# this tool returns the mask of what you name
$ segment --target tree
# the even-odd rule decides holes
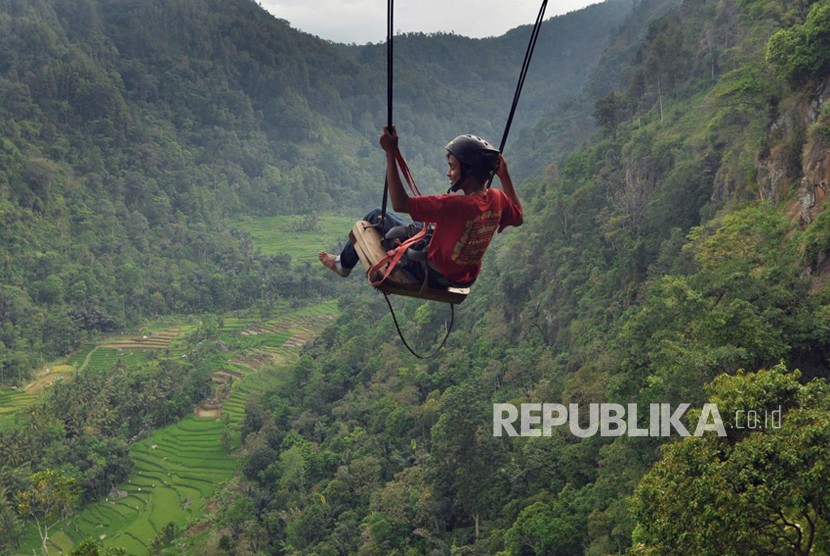
[[[427,552],[427,541],[438,537],[441,533],[440,522],[440,501],[433,487],[428,482],[425,468],[417,465],[405,469],[398,473],[394,479],[378,490],[370,505],[373,513],[368,516],[364,525],[363,545],[360,551],[370,553],[369,547],[374,547],[377,551],[394,546],[401,551],[413,547],[423,553]],[[387,533],[387,539],[375,538],[374,533]]]
[[[625,96],[618,92],[614,91],[595,102],[593,116],[597,124],[606,132],[616,137],[617,129],[619,125],[627,116],[627,100]]]
[[[169,522],[156,536],[151,543],[151,548],[154,554],[161,554],[164,549],[172,545],[175,541],[179,534],[179,530],[175,522]]]
[[[68,556],[126,556],[127,554],[123,548],[104,548],[99,541],[92,539],[83,539],[72,551]]]
[[[15,545],[23,532],[23,526],[18,518],[13,506],[10,502],[6,488],[0,486],[0,554],[5,554],[7,550],[11,550]]]
[[[79,501],[79,494],[76,480],[60,471],[48,469],[31,475],[31,486],[17,495],[17,508],[20,515],[29,516],[35,520],[42,543],[44,553],[49,554],[47,543],[50,528],[73,512]]]
[[[712,402],[717,405],[727,431],[727,436],[708,435],[687,438],[664,446],[661,459],[642,479],[635,492],[633,508],[638,524],[634,534],[635,554],[758,555],[762,554],[799,555],[826,553],[830,547],[830,495],[826,486],[830,478],[830,469],[826,464],[830,456],[830,390],[824,380],[816,380],[801,386],[798,371],[789,372],[782,364],[771,369],[731,376],[721,375],[708,388]]]
[[[830,2],[822,1],[812,6],[804,23],[777,32],[769,39],[766,56],[768,62],[795,87],[814,81],[820,80],[830,72]]]
[[[445,495],[452,496],[462,513],[459,517],[472,519],[475,538],[481,534],[481,520],[491,518],[508,498],[504,469],[506,445],[492,436],[491,409],[485,389],[478,385],[467,383],[446,389],[442,402],[442,414],[431,430],[432,454],[436,483],[446,489]]]
[[[535,554],[547,554],[559,556],[583,555],[587,525],[587,517],[590,510],[592,501],[589,487],[577,490],[568,484],[550,504],[540,501],[532,503],[522,511],[506,535],[506,546],[511,554],[524,554],[529,548]]]

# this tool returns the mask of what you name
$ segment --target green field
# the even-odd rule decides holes
[[[287,254],[296,263],[315,261],[318,252],[345,243],[349,231],[359,218],[355,216],[344,216],[322,215],[317,217],[317,225],[313,230],[301,231],[304,216],[283,216],[248,218],[233,222],[233,226],[251,234],[255,246],[265,254]]]
[[[4,387],[0,387],[0,430],[6,429],[14,426],[14,416],[34,402],[38,398],[37,394],[30,393],[20,389],[15,389]]]
[[[280,380],[299,356],[302,347],[334,319],[338,311],[334,300],[295,310],[284,308],[276,318],[266,319],[251,317],[230,316],[223,319],[222,339],[235,348],[212,362],[212,371],[234,376],[231,394],[223,403],[221,412],[226,418],[199,418],[200,412],[134,443],[130,449],[136,468],[124,484],[118,485],[108,499],[88,506],[50,531],[50,548],[53,553],[69,552],[81,539],[100,538],[106,547],[123,547],[129,555],[149,555],[152,541],[167,524],[174,523],[179,531],[183,531],[203,520],[211,500],[223,483],[232,477],[239,461],[225,447],[238,445],[238,426],[243,417],[246,401],[252,394],[265,391]],[[121,358],[128,366],[142,362],[144,351],[117,350],[101,346],[87,346],[68,360],[79,369],[85,366],[102,370]],[[18,554],[30,554],[40,543],[36,530],[31,526]],[[7,394],[13,399],[19,393],[2,390],[0,400]]]
[[[243,418],[246,401],[253,394],[265,391],[279,382],[299,355],[301,348],[334,319],[338,311],[334,300],[294,310],[287,301],[276,310],[277,317],[268,319],[252,316],[222,316],[222,339],[234,349],[216,356],[209,364],[214,376],[231,377],[231,394],[221,402],[221,410],[198,408],[193,415],[134,443],[130,449],[136,468],[127,481],[115,488],[107,499],[86,507],[50,531],[51,553],[66,553],[84,538],[98,538],[108,547],[123,547],[131,556],[150,554],[152,541],[167,524],[174,523],[179,531],[184,531],[204,519],[211,500],[223,483],[234,475],[238,462],[228,448],[239,444],[238,426]],[[355,220],[351,217],[320,216],[312,227],[302,216],[247,219],[233,225],[251,234],[256,247],[266,254],[287,254],[296,263],[315,261],[317,252],[342,243]],[[163,348],[175,357],[182,349],[179,343],[182,335],[195,324],[178,320],[165,319],[130,337],[108,338],[86,345],[62,362],[69,375],[84,369],[106,372],[120,361],[129,368],[140,366],[161,341],[168,342]],[[38,399],[40,391],[50,385],[53,377],[44,375],[34,392],[0,389],[0,426],[14,426],[14,415]],[[41,545],[36,529],[31,526],[18,554],[30,554]]]
[[[55,363],[39,369],[34,380],[24,387],[0,387],[0,430],[8,430],[20,426],[19,416],[21,412],[37,401],[44,389],[48,388],[55,382],[70,379],[76,373],[76,368],[70,364],[62,363]]]
[[[231,477],[237,462],[222,448],[221,435],[225,425],[218,420],[204,420],[190,417],[176,424],[157,431],[148,438],[134,444],[131,451],[136,467],[129,480],[123,484],[106,500],[89,506],[56,529],[51,535],[52,547],[57,551],[68,552],[78,541],[91,537],[103,539],[105,546],[123,547],[130,555],[147,554],[153,540],[161,529],[171,521],[181,530],[199,519],[205,506],[220,484]],[[22,546],[31,548],[40,543],[33,530]]]

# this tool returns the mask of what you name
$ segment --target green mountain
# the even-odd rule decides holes
[[[0,173],[0,254],[5,328],[0,364],[0,380],[22,381],[37,363],[76,348],[86,335],[122,328],[144,317],[174,311],[196,312],[248,306],[256,299],[293,294],[291,270],[285,261],[266,261],[251,251],[250,242],[234,231],[232,221],[243,214],[277,215],[344,210],[359,216],[380,202],[383,160],[375,141],[386,115],[385,49],[380,46],[349,47],[333,44],[299,32],[250,1],[11,1],[0,3],[0,74],[2,143]],[[443,184],[443,143],[467,129],[494,137],[505,120],[529,27],[498,38],[478,41],[451,35],[399,37],[396,116],[413,169],[425,184]],[[539,69],[528,83],[527,121],[548,103],[577,91],[602,51],[603,36],[628,12],[631,2],[619,0],[591,8],[591,24],[579,14],[553,19],[539,45]],[[545,75],[568,76],[547,88]]]
[[[375,142],[386,115],[383,45],[338,46],[296,31],[248,1],[0,0],[0,157],[0,380],[22,382],[37,363],[74,349],[83,338],[168,312],[219,312],[329,291],[347,291],[339,301],[344,315],[324,332],[285,379],[249,401],[241,427],[240,472],[224,490],[196,540],[181,534],[178,547],[196,554],[821,554],[830,552],[828,476],[830,328],[828,174],[830,58],[830,4],[825,0],[647,0],[603,3],[547,22],[532,66],[518,124],[506,153],[518,175],[526,212],[524,226],[499,238],[444,350],[435,359],[420,361],[403,352],[383,303],[372,292],[258,252],[233,222],[243,216],[363,211],[379,201],[381,162]],[[529,28],[523,27],[495,39],[473,40],[453,35],[407,35],[397,39],[396,123],[416,176],[440,192],[443,142],[461,131],[500,134]],[[554,404],[571,417],[542,433],[540,405],[528,436],[493,435],[494,404]],[[395,300],[408,337],[426,352],[440,338],[446,316],[444,306]],[[34,482],[0,459],[1,518]],[[165,392],[179,413],[201,393],[169,385]],[[614,424],[604,436],[592,429],[591,403]],[[145,388],[179,368],[163,364],[134,387]],[[124,459],[125,445],[114,441],[97,451],[104,459]],[[711,424],[710,433],[688,437],[699,422]],[[38,460],[45,474],[57,447]],[[725,435],[709,420],[717,407]]]
[[[247,546],[251,529],[264,537],[278,538],[285,553],[356,554],[791,554],[830,551],[825,492],[827,445],[828,310],[825,187],[827,176],[828,3],[712,2],[639,3],[609,41],[609,47],[578,99],[543,117],[521,136],[541,171],[520,186],[526,201],[526,224],[498,241],[446,347],[434,361],[409,358],[392,334],[382,303],[359,299],[343,302],[345,316],[313,348],[294,381],[250,409],[259,422],[245,434],[244,494],[237,498],[262,509],[254,516],[235,514],[202,546]],[[403,303],[407,337],[425,352],[439,340],[447,312],[440,306]],[[494,404],[537,404],[528,427],[538,434],[514,438],[493,436]],[[571,154],[557,157],[549,145],[577,135],[587,102],[597,127],[594,135]],[[605,404],[614,420],[606,437],[591,428],[590,404]],[[572,415],[544,433],[541,404],[557,404]],[[720,409],[723,437],[702,410],[707,402]],[[713,429],[701,437],[694,436],[701,421]],[[620,420],[632,430],[619,436]],[[643,32],[632,24],[650,20]]]

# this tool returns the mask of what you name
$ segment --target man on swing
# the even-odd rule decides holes
[[[428,273],[430,285],[444,286],[466,286],[472,284],[480,272],[482,258],[494,234],[508,226],[520,226],[523,221],[521,201],[515,191],[505,158],[487,142],[473,135],[462,135],[455,138],[446,146],[448,167],[447,176],[452,184],[450,191],[462,190],[464,195],[409,196],[404,189],[397,165],[398,137],[394,126],[384,128],[379,142],[386,154],[389,195],[394,211],[409,214],[417,223],[409,226],[410,232],[422,228],[421,222],[435,223],[427,254]],[[339,256],[320,251],[318,257],[322,264],[341,276],[346,277],[360,261],[352,243],[348,243]],[[378,228],[383,236],[395,226],[408,226],[405,222],[393,214],[388,214]],[[420,264],[407,264],[405,269],[419,280],[424,280],[424,270]],[[499,177],[503,191],[487,188],[488,181],[494,173]],[[381,210],[377,209],[364,218],[374,225],[380,222]]]

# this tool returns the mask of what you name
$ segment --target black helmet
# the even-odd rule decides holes
[[[454,191],[466,177],[468,171],[477,178],[483,181],[489,179],[497,169],[499,161],[499,151],[485,140],[470,134],[464,134],[457,137],[446,145],[446,150],[457,158],[462,168],[461,179],[453,187]]]

